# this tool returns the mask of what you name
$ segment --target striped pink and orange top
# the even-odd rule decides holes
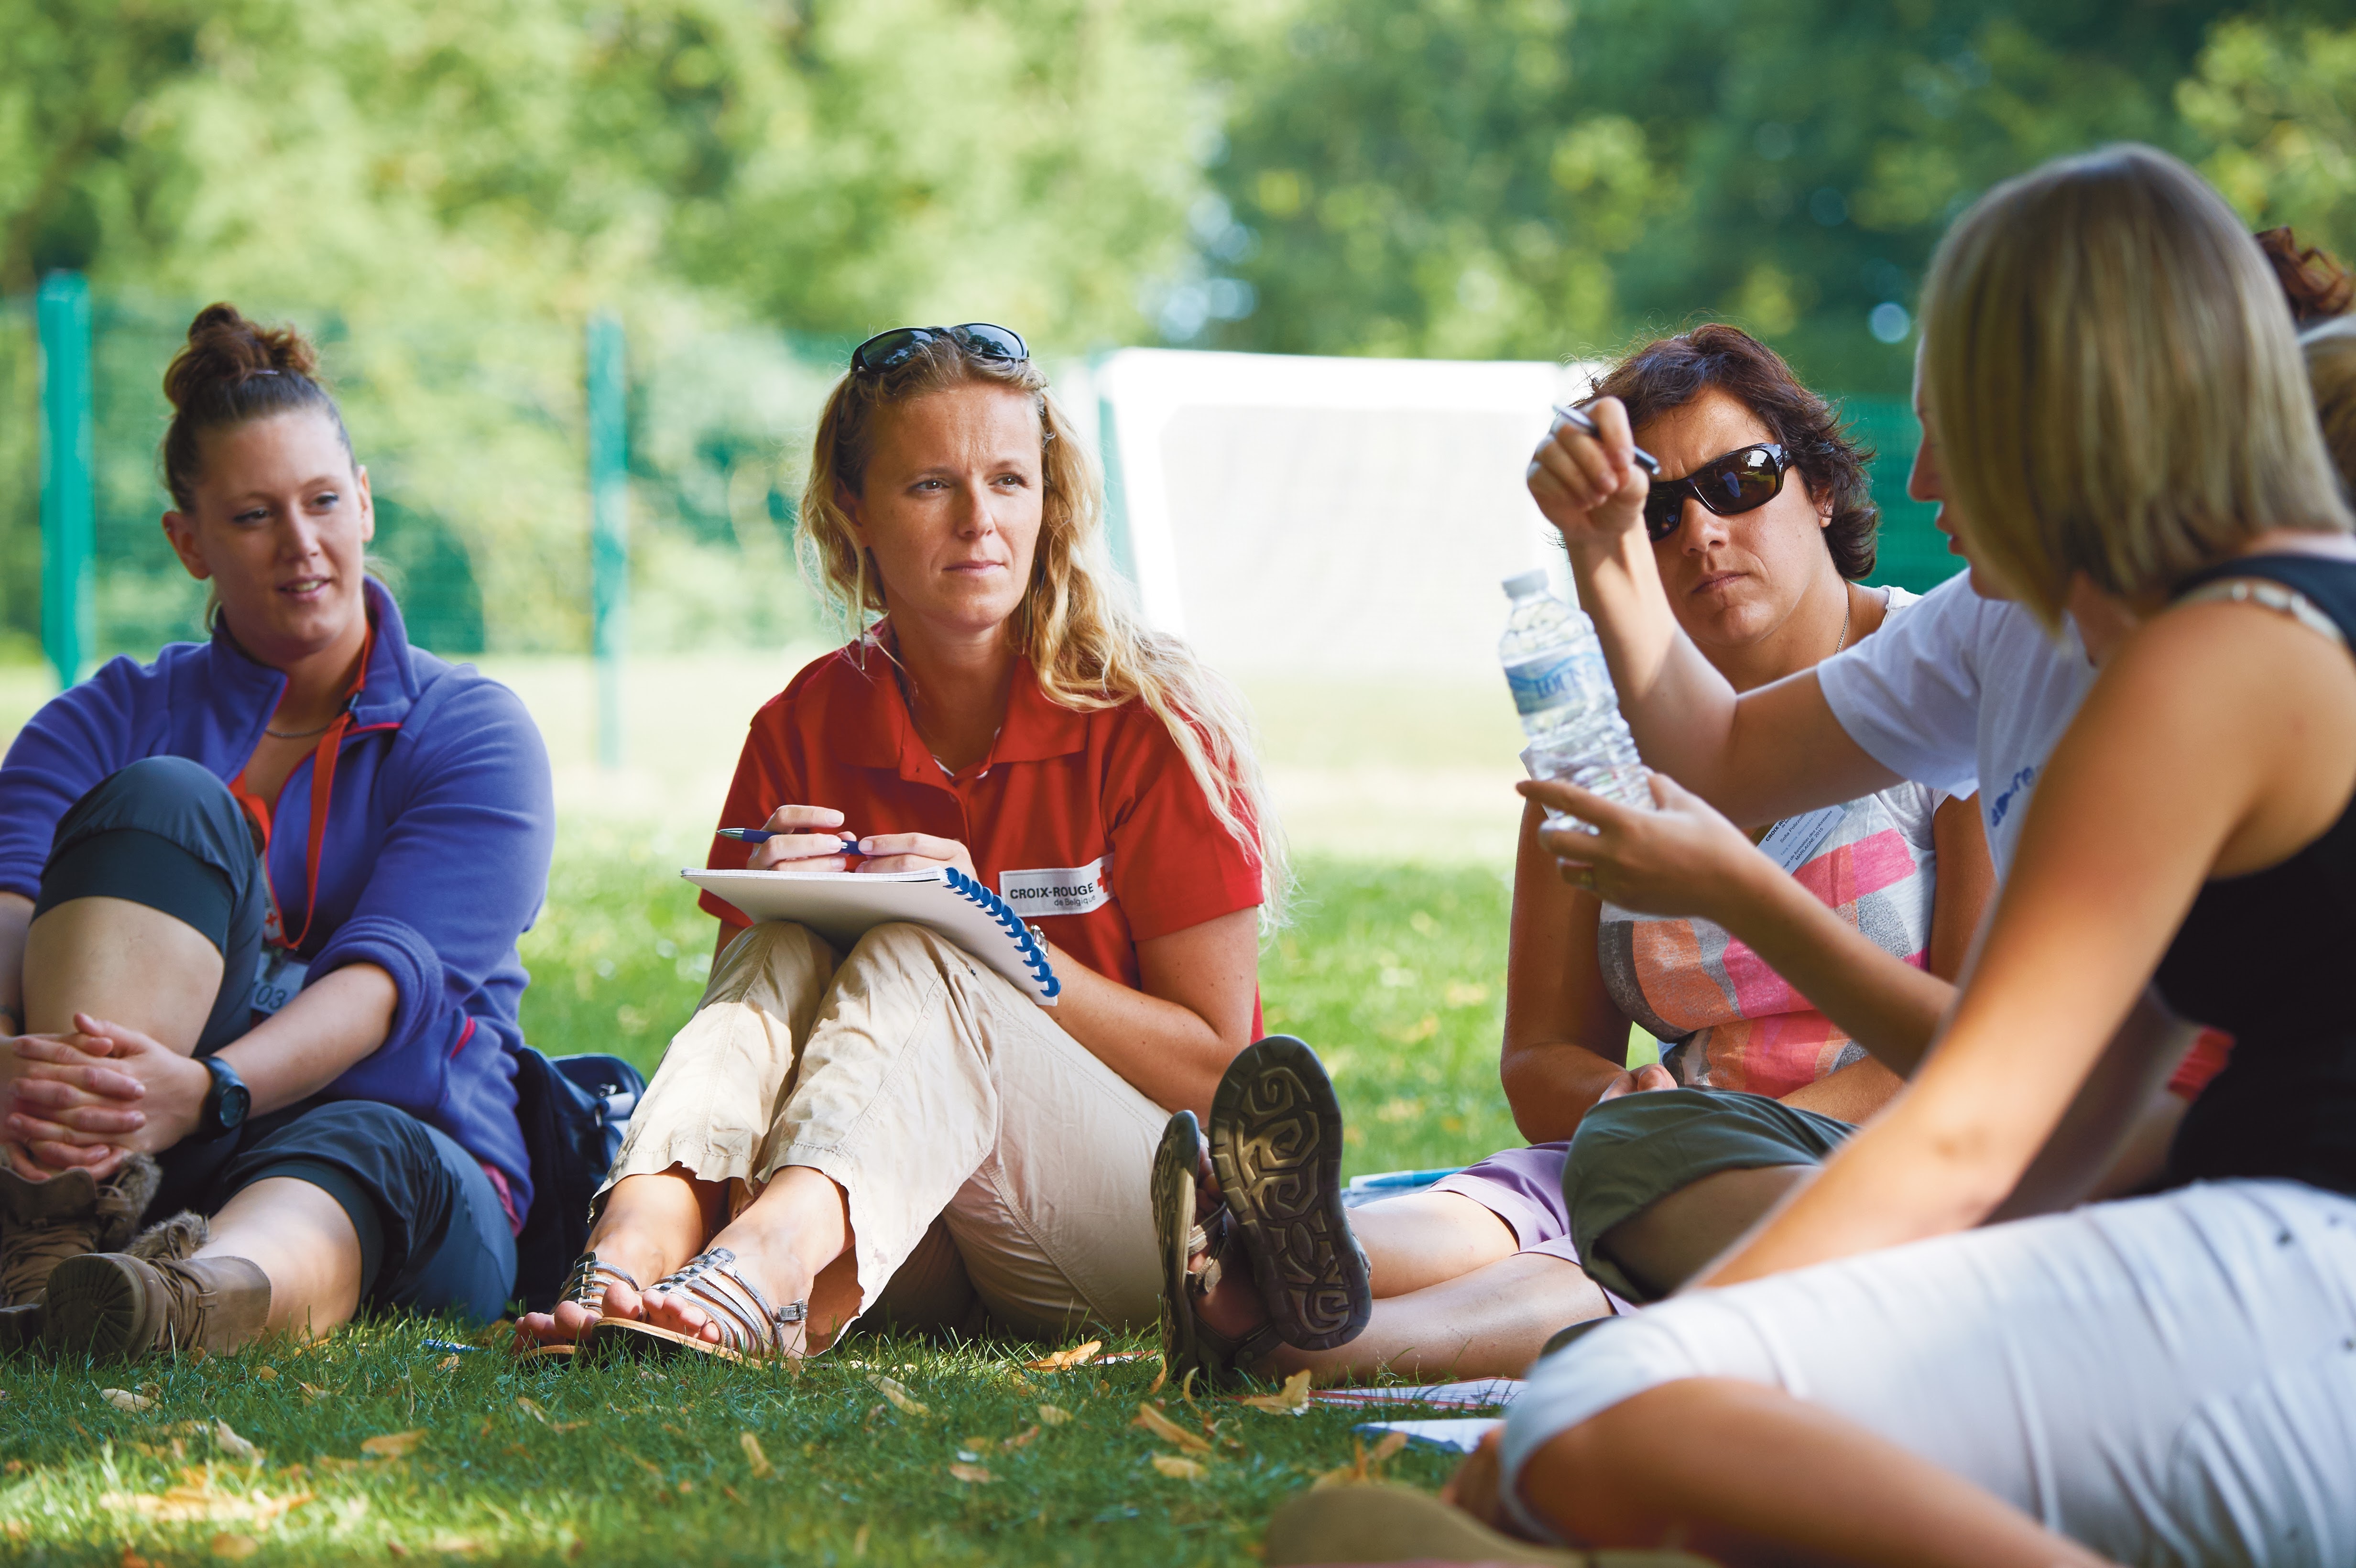
[[[1598,951],[1606,988],[1622,1012],[1663,1042],[1663,1061],[1682,1084],[1730,1089],[1779,1097],[1862,1058],[1865,1051],[1723,927],[1701,919],[1643,916],[1607,903],[1602,912]],[[1882,949],[1920,968],[1926,964],[1936,882],[1932,818],[1949,793],[1909,783],[1847,803],[1828,826],[1812,824],[1802,836],[1816,838],[1791,874]],[[1890,588],[1890,611],[1898,613],[1914,596]]]

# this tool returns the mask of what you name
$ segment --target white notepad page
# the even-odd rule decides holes
[[[1023,923],[995,892],[951,867],[889,873],[682,869],[682,877],[718,896],[753,921],[788,921],[803,924],[843,952],[872,926],[905,921],[932,930],[1014,984],[1043,1007],[1053,1007],[1062,987]]]

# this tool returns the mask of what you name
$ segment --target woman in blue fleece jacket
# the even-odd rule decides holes
[[[176,412],[164,446],[167,538],[190,574],[212,583],[217,612],[209,643],[166,646],[152,666],[119,658],[43,708],[0,763],[0,1345],[37,1332],[59,1349],[132,1355],[171,1343],[226,1349],[268,1328],[317,1333],[368,1304],[497,1317],[513,1284],[515,1235],[532,1196],[513,1082],[524,974],[515,946],[543,899],[552,834],[551,784],[542,741],[519,699],[497,683],[410,647],[392,596],[362,570],[374,522],[367,481],[306,343],[216,304],[198,315],[165,382]],[[131,1239],[146,1211],[180,1217]]]

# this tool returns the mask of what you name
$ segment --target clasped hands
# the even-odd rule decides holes
[[[835,808],[789,804],[777,808],[763,826],[776,836],[754,847],[747,863],[750,869],[781,869],[800,872],[855,871],[879,874],[956,866],[968,876],[979,878],[967,848],[960,842],[921,833],[876,834],[858,840],[858,859],[841,853],[844,814]]]
[[[35,1181],[79,1166],[102,1181],[112,1174],[129,1152],[159,1152],[179,1142],[198,1126],[211,1076],[201,1063],[134,1029],[76,1013],[73,1033],[0,1036],[0,1096],[6,1112],[0,1146],[16,1175]]]

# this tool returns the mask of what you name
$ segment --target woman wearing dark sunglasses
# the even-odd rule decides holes
[[[711,984],[637,1106],[566,1300],[524,1326],[540,1341],[763,1358],[821,1349],[846,1323],[879,1307],[905,1324],[961,1324],[977,1301],[994,1321],[1046,1335],[1085,1319],[1131,1325],[1152,1317],[1158,1284],[1145,1168],[1172,1107],[1206,1106],[1222,1072],[1257,1030],[1258,913],[1286,885],[1240,700],[1174,639],[1148,630],[1106,557],[1101,477],[1015,333],[973,325],[896,329],[862,343],[822,412],[799,518],[804,567],[860,635],[802,671],[754,717],[720,825],[768,830],[764,843],[716,839],[712,867],[884,873],[953,867],[1004,896],[1044,944],[1061,988],[1051,1009],[926,928],[887,923],[840,952],[798,923],[756,923],[706,892],[719,931]]]
[[[1904,783],[1785,824],[1761,847],[1714,816],[1668,840],[1646,869],[1645,917],[1562,882],[1530,807],[1517,860],[1502,1076],[1519,1126],[1536,1147],[1503,1152],[1419,1193],[1353,1210],[1350,1226],[1371,1267],[1366,1328],[1336,1349],[1276,1345],[1253,1369],[1344,1379],[1387,1367],[1412,1376],[1518,1374],[1555,1330],[1613,1310],[1603,1291],[1639,1302],[1664,1295],[1751,1222],[1893,1093],[1901,1081],[1859,1044],[1911,1054],[1924,1046],[1948,997],[1993,875],[1972,801]],[[1874,565],[1876,515],[1867,495],[1865,461],[1827,406],[1771,350],[1731,326],[1711,325],[1645,345],[1602,379],[1598,394],[1620,399],[1661,470],[1645,513],[1653,554],[1680,627],[1737,689],[1766,685],[1874,634],[1913,596],[1858,582]],[[1265,1301],[1249,1271],[1226,1266],[1191,1306],[1196,1344],[1248,1346],[1265,1322],[1290,1328],[1283,1304]],[[1631,1072],[1623,1064],[1633,1020],[1667,1044],[1665,1064]]]

